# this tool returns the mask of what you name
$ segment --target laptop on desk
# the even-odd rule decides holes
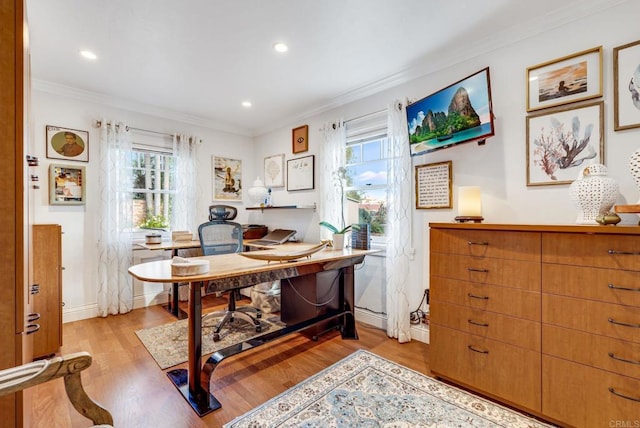
[[[281,244],[287,241],[295,235],[297,231],[293,230],[281,229],[275,229],[267,234],[262,238],[255,241],[249,242],[253,245],[260,245],[269,246]]]

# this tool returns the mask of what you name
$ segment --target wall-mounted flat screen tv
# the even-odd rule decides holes
[[[461,143],[481,140],[494,135],[494,131],[489,68],[487,67],[439,91],[408,105],[406,111],[411,156],[414,156],[449,147]]]

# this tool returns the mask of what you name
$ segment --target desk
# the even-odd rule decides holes
[[[338,251],[325,249],[306,258],[282,263],[248,259],[236,253],[196,258],[210,260],[210,271],[206,274],[184,277],[172,277],[171,272],[171,262],[167,260],[144,263],[130,267],[128,272],[139,280],[154,282],[172,282],[185,281],[190,282],[190,296],[188,308],[188,369],[171,370],[166,374],[197,413],[202,416],[221,407],[220,403],[210,392],[211,376],[215,368],[223,359],[272,341],[282,336],[314,326],[332,324],[340,329],[343,339],[357,339],[354,314],[354,265],[362,263],[366,254],[374,252],[370,250],[348,250]],[[262,335],[217,351],[202,366],[202,352],[201,295],[203,286],[209,292],[237,289],[263,282],[283,279],[281,318],[286,325],[283,329]],[[306,301],[312,294],[320,304],[300,308],[302,301],[294,298],[302,292]],[[314,244],[284,244],[278,247],[278,252],[294,248],[298,250]],[[326,295],[330,292],[334,295],[329,300]]]
[[[162,251],[171,250],[172,252],[172,256],[178,256],[179,249],[193,249],[202,247],[199,240],[190,240],[188,241],[168,241],[157,244],[153,244],[139,243],[140,246],[146,249],[153,250],[164,250]],[[172,282],[172,289],[167,306],[162,306],[179,319],[183,319],[187,317],[187,313],[181,310],[178,305],[179,301],[179,282]]]

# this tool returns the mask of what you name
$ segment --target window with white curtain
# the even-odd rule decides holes
[[[176,159],[171,150],[153,147],[138,145],[134,143],[130,158],[129,165],[132,171],[132,182],[131,189],[133,201],[132,212],[134,233],[142,231],[146,232],[150,229],[169,229],[171,222],[171,216],[174,197],[176,193]]]
[[[387,115],[386,110],[355,119],[346,122],[346,169],[345,204],[347,223],[369,224],[370,229],[372,246],[384,246],[386,240],[385,233],[387,215],[387,166],[388,160]]]

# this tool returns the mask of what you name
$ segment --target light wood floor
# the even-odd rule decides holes
[[[428,345],[415,341],[403,344],[387,337],[386,332],[361,323],[357,325],[359,340],[342,340],[338,332],[331,332],[315,342],[301,334],[292,334],[270,343],[225,360],[216,369],[212,378],[212,392],[222,404],[222,408],[201,418],[197,416],[150,355],[134,333],[137,330],[172,322],[176,319],[159,305],[135,310],[125,315],[97,318],[64,324],[62,354],[88,350],[93,356],[93,365],[82,373],[83,383],[89,395],[113,413],[115,427],[195,427],[218,427],[266,401],[359,349],[365,349],[423,373],[429,374],[429,360]],[[32,427],[61,428],[90,426],[90,422],[75,411],[67,401],[62,378],[32,388]],[[210,310],[224,304],[224,300],[207,297],[202,305]]]

